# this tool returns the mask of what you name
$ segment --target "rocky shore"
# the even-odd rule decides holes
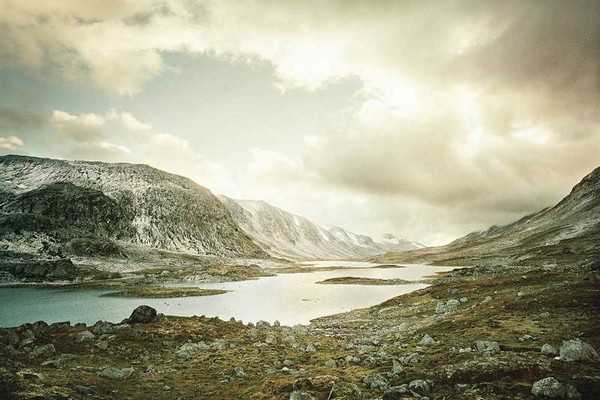
[[[597,399],[600,394],[600,325],[597,318],[600,312],[600,280],[596,272],[583,269],[519,267],[476,268],[452,271],[428,288],[394,298],[377,306],[318,319],[307,326],[288,327],[275,323],[244,324],[240,321],[224,321],[214,318],[161,316],[148,306],[136,309],[130,318],[120,323],[99,322],[92,326],[40,322],[0,331],[0,399],[15,399],[385,399]]]

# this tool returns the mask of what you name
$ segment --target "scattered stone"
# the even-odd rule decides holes
[[[421,345],[432,345],[436,343],[435,341],[430,335],[426,334],[425,334],[419,343]]]
[[[180,358],[188,360],[194,357],[198,353],[202,351],[210,349],[211,347],[202,342],[197,343],[187,343],[181,346],[176,350],[175,355]]]
[[[531,392],[536,397],[556,399],[570,399],[574,400],[582,397],[572,385],[566,385],[560,382],[555,377],[548,377],[537,381],[533,384]]]
[[[123,380],[129,378],[135,372],[134,368],[123,368],[123,369],[111,367],[106,367],[99,372],[99,376],[111,379],[119,380]]]
[[[99,336],[103,334],[110,334],[114,333],[116,329],[115,328],[114,324],[111,323],[106,321],[99,321],[92,327],[92,331],[94,334]]]
[[[487,296],[483,299],[481,303],[484,304],[491,301],[492,299],[492,297],[491,296]]]
[[[442,314],[455,312],[458,308],[461,302],[455,299],[451,299],[446,302],[446,303],[442,302],[439,302],[436,307],[436,313],[438,314]]]
[[[410,394],[405,384],[400,386],[398,386],[392,387],[385,391],[385,392],[383,396],[383,400],[400,400],[404,399],[406,394]]]
[[[273,327],[279,327],[281,326],[280,321],[276,320],[273,322]]]
[[[408,385],[408,389],[411,391],[421,395],[425,396],[431,393],[432,383],[432,381],[426,380],[422,380],[418,379],[420,380],[415,380],[411,381]]]
[[[246,377],[247,375],[242,367],[239,366],[234,368],[233,372],[236,377],[241,378]]]
[[[498,342],[493,341],[489,341],[479,340],[474,343],[474,346],[477,352],[483,353],[487,355],[492,355],[500,351],[500,346]]]
[[[417,353],[411,353],[407,355],[400,357],[398,360],[401,364],[406,365],[414,364],[418,363],[421,359],[421,356]]]
[[[469,299],[466,297],[462,297],[459,299],[460,303],[467,303]]]
[[[594,348],[589,344],[578,339],[564,341],[560,349],[560,359],[564,361],[599,361],[600,357]]]
[[[541,348],[541,352],[544,354],[551,355],[553,356],[558,354],[558,350],[553,346],[549,344],[544,344]]]
[[[270,323],[266,321],[262,320],[256,323],[256,327],[260,329],[267,328],[271,327],[270,326]]]
[[[147,305],[140,305],[133,311],[131,315],[127,321],[131,324],[143,324],[155,322],[158,320],[157,310]]]
[[[389,383],[388,382],[383,375],[379,374],[371,374],[373,375],[369,375],[363,379],[363,383],[372,389],[377,389],[384,390],[388,388],[389,387]]]
[[[311,353],[316,352],[316,348],[315,347],[313,344],[308,344],[305,349],[304,351],[308,353]]]
[[[31,353],[30,353],[33,358],[44,357],[48,357],[54,355],[56,352],[55,348],[53,344],[45,344],[47,345],[43,345],[37,346],[33,349]]]
[[[533,336],[528,334],[524,334],[518,338],[518,340],[523,342],[526,341],[530,341],[535,340],[535,336],[534,338]]]
[[[310,393],[301,391],[294,391],[290,393],[290,395],[289,400],[313,400],[315,399]]]
[[[81,332],[79,332],[76,337],[78,342],[83,343],[81,342],[86,342],[91,341],[95,339],[95,335],[91,332],[87,330]]]
[[[337,366],[337,364],[335,360],[331,359],[325,362],[325,367],[328,368],[336,368]]]

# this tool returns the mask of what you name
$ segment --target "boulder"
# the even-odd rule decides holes
[[[53,344],[47,344],[45,345],[36,346],[30,354],[33,358],[44,357],[48,357],[54,355],[56,352],[55,348]]]
[[[431,392],[432,386],[432,382],[428,380],[424,380],[418,379],[419,380],[414,380],[409,383],[407,388],[411,391],[424,396],[429,395]]]
[[[554,399],[560,399],[577,400],[581,398],[581,396],[574,386],[570,385],[566,385],[560,382],[554,377],[549,377],[536,381],[532,386],[531,392],[535,397]]]
[[[157,310],[147,305],[140,305],[134,310],[128,320],[128,323],[133,324],[143,324],[155,322],[158,320]]]
[[[551,355],[553,356],[558,354],[558,350],[553,346],[549,344],[544,344],[541,348],[541,352],[544,354]]]
[[[91,332],[87,330],[85,330],[83,331],[78,333],[76,337],[76,339],[79,343],[91,341],[95,339],[95,335]]]
[[[108,367],[103,369],[99,372],[99,376],[111,379],[119,380],[123,380],[128,378],[135,372],[134,368],[123,368],[123,369],[111,367]]]
[[[430,336],[431,335],[425,334],[422,338],[419,343],[421,345],[430,345],[435,344],[435,340]]]
[[[436,307],[436,313],[438,314],[442,314],[454,312],[456,311],[461,303],[457,300],[455,299],[451,299],[446,302],[439,302]]]
[[[202,351],[209,350],[210,346],[202,342],[197,343],[187,343],[181,346],[175,353],[177,357],[184,359],[190,359],[198,353]]]
[[[589,344],[578,339],[564,341],[560,349],[560,360],[571,362],[572,361],[599,361],[600,357],[594,348]]]
[[[388,382],[384,376],[380,374],[372,374],[374,375],[370,375],[366,376],[363,380],[363,383],[372,389],[377,389],[384,390],[388,388],[389,387],[389,383]]]
[[[407,394],[409,394],[409,392],[405,384],[400,386],[395,386],[390,388],[384,392],[383,396],[383,400],[398,400],[405,399]]]
[[[479,340],[474,343],[474,347],[476,351],[489,355],[495,354],[496,353],[500,351],[500,346],[498,342],[492,341]]]

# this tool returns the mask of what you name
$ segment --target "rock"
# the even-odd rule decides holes
[[[430,336],[431,335],[425,334],[419,343],[421,345],[430,345],[435,344],[435,340]]]
[[[335,360],[331,359],[325,362],[325,367],[328,368],[336,368],[337,366],[337,364]]]
[[[389,387],[389,383],[388,382],[383,375],[379,374],[373,374],[368,376],[363,379],[363,383],[372,389],[377,389],[384,390],[388,388]]]
[[[571,362],[572,361],[599,361],[600,357],[594,348],[589,344],[578,339],[574,339],[572,340],[564,341],[560,349],[560,360]]]
[[[308,344],[305,349],[304,351],[308,353],[316,352],[316,349],[314,345],[312,344]]]
[[[200,352],[206,350],[210,349],[211,347],[202,342],[198,343],[187,343],[181,346],[175,353],[177,357],[184,359],[190,359]]]
[[[70,321],[65,321],[61,322],[56,322],[49,325],[49,329],[53,331],[65,329],[70,327]]]
[[[273,322],[273,327],[279,327],[281,326],[280,321],[276,320]]]
[[[530,341],[535,340],[535,336],[534,338],[533,336],[528,334],[524,334],[518,338],[518,340],[523,342],[526,341]]]
[[[99,321],[92,327],[92,331],[95,335],[110,334],[114,333],[116,330],[114,324],[111,323],[106,321]]]
[[[398,361],[402,364],[405,365],[415,364],[419,362],[421,358],[421,356],[417,353],[411,353],[405,356],[399,357]]]
[[[158,320],[157,312],[156,309],[146,305],[142,305],[135,308],[128,320],[128,323],[133,324],[143,324],[155,322]]]
[[[461,302],[455,299],[451,299],[446,302],[447,303],[440,302],[437,304],[436,309],[436,313],[438,314],[442,314],[454,312],[457,310]]]
[[[268,344],[273,345],[277,344],[277,339],[275,335],[271,334],[267,334],[266,339],[265,337],[265,342]]]
[[[542,398],[561,399],[567,399],[574,400],[582,398],[577,390],[571,385],[565,385],[553,377],[548,377],[537,381],[533,384],[531,392],[534,396]]]
[[[400,386],[398,386],[392,387],[385,391],[385,392],[383,396],[383,400],[400,400],[404,399],[406,394],[410,394],[405,384]]]
[[[77,358],[78,357],[72,354],[62,354],[57,357],[53,359],[45,361],[40,365],[55,368],[62,368],[65,364],[67,362],[73,360]]]
[[[33,349],[31,353],[30,353],[33,358],[44,357],[48,357],[54,355],[56,352],[55,348],[53,344],[45,344],[47,345],[43,345],[37,346]]]
[[[492,299],[492,297],[491,296],[487,296],[483,299],[481,303],[484,304],[491,301]]]
[[[466,297],[462,297],[459,299],[460,303],[467,303],[469,299]]]
[[[545,344],[541,347],[541,351],[543,354],[552,355],[556,355],[558,354],[558,350],[553,346],[549,344]]]
[[[239,366],[234,368],[233,373],[236,377],[241,378],[246,377],[247,375],[242,367]]]
[[[481,353],[483,353],[487,355],[491,355],[496,353],[500,351],[500,346],[498,342],[493,341],[489,341],[479,340],[474,343],[475,350]]]
[[[294,391],[290,393],[290,395],[289,400],[313,400],[315,399],[310,393],[301,391]]]
[[[107,350],[108,348],[108,342],[106,341],[100,341],[94,345],[96,346],[96,347],[102,350]]]
[[[420,380],[415,380],[411,381],[408,385],[408,389],[411,391],[421,395],[425,396],[431,393],[432,383],[431,381],[427,380],[422,380],[418,379]]]
[[[266,321],[262,320],[256,323],[256,327],[260,329],[268,328],[270,327],[270,323]]]
[[[85,330],[83,331],[78,333],[76,337],[76,339],[79,343],[91,341],[95,339],[95,335],[91,332],[87,330]]]
[[[120,380],[127,379],[135,372],[134,368],[123,368],[123,369],[111,367],[108,367],[103,369],[99,372],[99,376],[111,379]]]

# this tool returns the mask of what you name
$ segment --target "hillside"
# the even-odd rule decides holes
[[[240,227],[260,245],[265,251],[274,256],[302,259],[335,259],[370,256],[388,251],[399,251],[418,248],[419,244],[402,239],[398,239],[388,233],[386,242],[376,242],[369,236],[352,233],[339,227],[325,228],[301,216],[295,215],[262,201],[236,200],[224,196],[220,196],[221,201],[225,204]]]
[[[58,253],[73,240],[88,238],[116,241],[139,246],[208,255],[239,257],[262,257],[266,255],[237,225],[221,202],[207,189],[186,178],[172,174],[144,165],[59,160],[18,156],[2,156],[0,162],[0,249],[16,252],[41,252],[43,247],[58,248]]]
[[[424,262],[437,264],[462,265],[495,263],[510,264],[527,264],[531,263],[554,264],[579,264],[600,261],[600,168],[597,168],[576,185],[569,194],[554,206],[524,217],[519,220],[504,226],[493,226],[484,231],[471,233],[447,245],[399,253],[391,252],[375,258],[379,262]]]

